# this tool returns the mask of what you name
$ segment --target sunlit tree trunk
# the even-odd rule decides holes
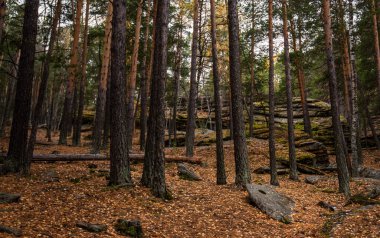
[[[79,39],[81,23],[81,19],[83,4],[83,0],[77,0],[76,11],[74,26],[73,42],[71,50],[71,55],[70,64],[68,68],[68,74],[65,99],[63,113],[61,125],[61,129],[59,139],[59,144],[67,145],[67,136],[71,133],[72,123],[72,116],[73,100],[75,88],[77,72],[78,61],[79,43]]]
[[[137,14],[136,19],[135,33],[134,42],[134,46],[132,56],[132,60],[131,71],[129,77],[128,83],[127,98],[127,135],[128,145],[131,149],[133,139],[134,119],[134,105],[136,82],[137,74],[138,60],[140,40],[141,25],[142,13],[143,0],[138,0]]]
[[[376,69],[376,73],[378,90],[379,96],[380,94],[380,52],[379,37],[377,21],[377,17],[376,10],[375,1],[373,0],[371,2],[373,26],[374,44],[375,53]]]

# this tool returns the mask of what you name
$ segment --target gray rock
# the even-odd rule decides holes
[[[15,203],[20,201],[21,195],[17,194],[13,194],[1,193],[0,191],[0,204],[11,203]]]
[[[115,225],[115,230],[121,235],[128,236],[132,237],[139,238],[143,237],[143,233],[142,226],[140,221],[130,221],[122,219],[118,219],[116,224]]]
[[[23,234],[22,233],[21,230],[13,228],[8,227],[6,226],[0,225],[0,233],[7,233],[14,236],[19,237]]]
[[[380,170],[373,169],[369,168],[361,167],[363,168],[359,168],[359,173],[361,177],[377,179],[380,180]]]
[[[79,222],[75,225],[80,228],[81,228],[90,232],[99,233],[107,230],[107,226],[106,225],[98,224],[92,224],[85,222]]]
[[[250,201],[262,211],[269,215],[271,217],[275,219],[284,223],[291,223],[292,219],[293,209],[296,203],[290,198],[275,191],[272,187],[265,185],[261,185],[247,184],[246,188],[248,192]]]
[[[177,166],[179,176],[184,179],[186,180],[195,181],[200,181],[203,179],[198,175],[190,168],[183,163],[179,163]]]
[[[305,178],[305,182],[309,184],[315,185],[316,184],[325,177],[322,176],[312,175],[313,176],[308,176]]]
[[[43,180],[46,182],[59,182],[59,177],[58,173],[54,170],[49,170],[44,174],[43,175]]]

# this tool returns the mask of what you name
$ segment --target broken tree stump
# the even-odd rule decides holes
[[[293,210],[295,203],[292,199],[275,191],[272,187],[265,185],[261,185],[247,184],[246,188],[248,192],[250,201],[262,211],[267,214],[271,217],[277,220],[287,224],[292,222],[292,218]]]

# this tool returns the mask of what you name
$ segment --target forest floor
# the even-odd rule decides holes
[[[233,148],[230,142],[225,142],[226,167],[228,178],[228,185],[220,186],[215,185],[216,177],[215,146],[196,148],[196,156],[201,157],[205,165],[190,165],[204,179],[198,182],[183,180],[178,176],[175,163],[167,163],[166,168],[167,185],[174,195],[174,200],[163,201],[152,196],[149,190],[139,185],[143,164],[132,164],[132,174],[135,184],[133,188],[121,188],[107,187],[107,183],[103,170],[109,170],[109,162],[76,162],[32,163],[32,176],[26,178],[10,175],[0,177],[0,192],[21,194],[21,202],[11,204],[0,204],[0,224],[22,230],[24,237],[119,237],[113,227],[117,219],[141,220],[145,237],[325,237],[380,237],[380,206],[368,206],[363,209],[362,205],[353,204],[347,205],[344,196],[338,192],[337,174],[332,173],[314,186],[304,182],[305,175],[300,174],[300,182],[290,181],[287,175],[279,176],[280,186],[276,190],[292,198],[295,202],[294,223],[286,224],[273,220],[256,208],[249,204],[246,192],[234,187],[234,171]],[[268,146],[265,140],[249,140],[249,156],[251,171],[269,163],[266,155]],[[79,147],[48,145],[37,145],[36,153],[89,153],[89,146]],[[354,179],[351,183],[352,194],[366,191],[380,181],[368,179]],[[81,221],[108,225],[108,231],[98,234],[88,233],[75,225]],[[380,169],[380,151],[364,150],[365,166]],[[268,175],[252,174],[253,183],[268,184],[270,179]],[[318,206],[319,201],[325,201],[337,207],[338,211],[332,212]],[[59,177],[59,181],[53,182],[46,181],[47,171],[55,171]],[[168,154],[184,154],[184,148],[167,149]],[[0,141],[0,149],[6,149],[9,137]],[[88,164],[97,164],[97,169],[89,169]],[[46,141],[40,134],[38,141]],[[4,233],[0,233],[0,237],[7,237]],[[348,213],[340,217],[342,211]],[[53,139],[57,141],[57,134]],[[335,162],[332,156],[331,163]]]

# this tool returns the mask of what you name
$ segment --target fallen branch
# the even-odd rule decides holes
[[[309,166],[303,164],[297,163],[297,168],[300,172],[308,174],[326,175],[326,173],[316,168]],[[282,164],[289,166],[290,164],[291,163],[287,160],[276,160],[278,161]]]
[[[108,161],[109,159],[107,155],[99,154],[34,154],[33,157],[32,162],[63,162],[84,161]],[[177,163],[184,162],[194,164],[201,164],[202,160],[198,157],[189,158],[191,157],[170,155],[166,155],[165,158],[166,162],[173,163]],[[144,154],[130,154],[129,157],[131,161],[142,162],[144,161]],[[6,157],[6,154],[2,153],[4,154],[0,154],[0,157]]]

